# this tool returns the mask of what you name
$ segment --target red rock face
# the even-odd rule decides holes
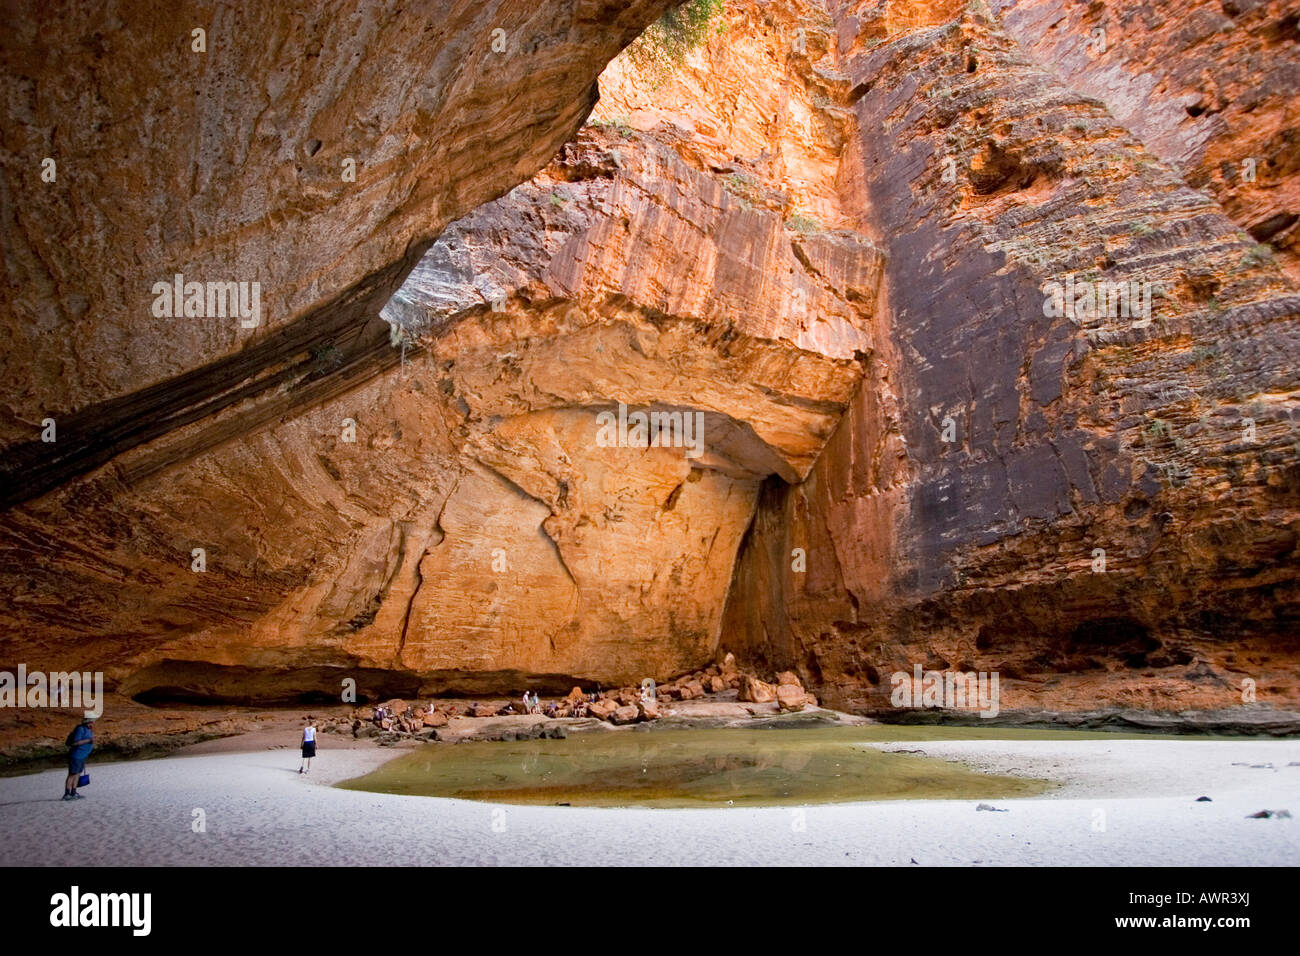
[[[580,125],[596,99],[594,81],[606,62],[668,6],[667,0],[563,4],[446,2],[389,3],[366,0],[290,10],[234,4],[205,9],[137,3],[84,10],[37,4],[9,12],[0,58],[6,116],[4,145],[5,279],[0,291],[8,344],[0,361],[7,392],[0,417],[5,505],[30,499],[108,460],[282,384],[276,372],[305,353],[332,345],[350,360],[358,337],[444,225],[537,172]],[[158,315],[154,285],[180,274],[189,282],[259,282],[260,315],[247,319]],[[39,440],[46,416],[59,422],[55,448]]]
[[[1261,700],[1284,706],[1297,701],[1297,421],[1300,411],[1295,355],[1300,301],[1273,256],[1113,117],[1101,102],[1068,88],[995,20],[974,12],[894,29],[889,15],[899,4],[848,5],[836,19],[859,132],[840,181],[885,243],[890,347],[880,347],[879,385],[866,384],[812,474],[800,487],[765,486],[731,594],[724,643],[738,654],[800,669],[832,704],[888,710],[891,674],[913,668],[1002,671],[1004,707],[1075,709],[1104,705],[1232,707],[1243,702],[1242,680],[1252,680]],[[1151,321],[1046,315],[1044,281],[1138,281],[1163,283]]]
[[[2,52],[10,103],[43,89],[5,138],[12,327],[0,576],[12,625],[4,659],[104,669],[127,695],[268,701],[336,691],[346,675],[373,697],[634,681],[694,671],[727,648],[760,673],[792,670],[830,706],[887,709],[891,674],[913,668],[999,671],[1004,708],[1232,707],[1249,678],[1265,704],[1298,704],[1300,299],[1293,282],[1293,47],[1282,5],[1189,4],[1178,15],[1029,1],[732,3],[725,32],[663,83],[649,84],[621,59],[604,74],[594,122],[576,136],[598,70],[663,4],[451,10],[435,17],[332,8],[311,25],[265,13],[209,28],[208,82],[229,87],[194,128],[163,121],[174,103],[150,98],[142,114],[164,144],[133,165],[120,155],[149,147],[137,129],[109,127],[106,141],[43,141],[75,104],[60,77],[104,60],[144,90],[191,54],[145,58],[115,32],[61,32],[55,13],[25,13]],[[268,289],[259,329],[157,319],[129,295],[172,273],[241,279],[245,268]],[[703,422],[702,447],[600,440],[619,407]],[[9,157],[59,148],[70,204]],[[345,190],[328,172],[356,142],[371,156]],[[96,169],[125,196],[116,206],[75,170]],[[1233,174],[1240,144],[1259,154],[1253,183]],[[40,35],[69,55],[36,62],[23,53]],[[1188,99],[1206,74],[1219,83],[1204,111]],[[1105,54],[1087,48],[1095,29],[1117,23]],[[57,445],[34,438],[47,412],[59,422]],[[103,86],[97,111],[127,116]],[[492,60],[497,19],[511,54]],[[280,56],[306,64],[281,84]],[[157,29],[189,36],[183,13]],[[1098,289],[1116,309],[1087,310]],[[236,132],[200,150],[212,128]]]
[[[507,670],[562,674],[614,683],[669,676],[706,663],[713,656],[736,548],[752,514],[758,483],[769,474],[797,482],[812,466],[859,382],[860,356],[870,350],[870,312],[882,259],[865,237],[848,232],[803,236],[786,228],[780,214],[730,195],[721,176],[685,161],[690,143],[670,129],[628,136],[598,127],[584,133],[543,175],[452,227],[423,261],[387,312],[431,353],[425,361],[443,372],[439,393],[462,413],[463,474],[438,519],[445,536],[420,561],[421,595],[410,609],[400,660],[414,671]],[[602,439],[601,416],[628,417],[638,409],[694,424],[698,448],[676,447],[676,425],[664,432],[667,447],[613,447]],[[494,552],[512,569],[494,575]]]
[[[1293,2],[1248,0],[1189,0],[1157,4],[1092,3],[1084,5],[1034,0],[997,0],[993,5],[1006,29],[1034,58],[1071,88],[1104,101],[1108,111],[1155,155],[1178,171],[1190,187],[1210,192],[1228,216],[1258,241],[1275,247],[1281,265],[1294,278],[1300,278],[1300,103],[1295,94],[1300,81],[1300,11]]]
[[[339,4],[289,11],[228,6],[203,11],[138,4],[86,11],[39,5],[9,12],[0,51],[5,104],[3,195],[6,277],[0,293],[6,336],[0,496],[5,507],[0,557],[9,621],[5,660],[46,659],[128,671],[149,662],[148,650],[199,632],[217,636],[208,656],[230,666],[279,667],[286,659],[257,650],[257,627],[275,631],[300,613],[280,600],[309,582],[318,563],[348,568],[353,582],[385,574],[376,550],[386,534],[400,552],[409,519],[441,485],[423,473],[424,458],[441,438],[427,423],[441,412],[392,397],[374,382],[400,361],[378,312],[444,225],[535,173],[577,129],[595,101],[595,79],[607,61],[667,7],[666,0],[610,4]],[[260,283],[260,322],[247,329],[236,318],[156,315],[154,284],[180,273],[187,281]],[[402,446],[350,476],[319,456],[319,442],[340,440],[342,417],[329,403],[345,393],[386,416],[358,427],[363,440]],[[375,591],[359,584],[321,593],[342,628],[366,616]],[[329,655],[294,633],[292,664],[307,671]],[[190,571],[191,552],[203,546],[220,573],[210,578]],[[52,417],[58,441],[40,440]]]
[[[766,476],[797,482],[809,472],[859,384],[883,262],[872,241],[850,230],[796,228],[773,168],[737,158],[720,170],[712,158],[725,143],[661,124],[646,134],[598,121],[537,178],[458,222],[434,245],[384,312],[393,331],[329,340],[275,394],[243,407],[243,424],[280,412],[281,419],[245,437],[235,415],[199,423],[198,436],[225,427],[225,443],[209,452],[180,436],[118,457],[113,471],[102,472],[14,512],[15,536],[58,525],[87,543],[74,559],[61,547],[41,548],[26,573],[33,594],[61,589],[73,610],[58,618],[47,604],[17,602],[30,634],[56,634],[74,650],[92,649],[127,694],[269,700],[307,691],[336,694],[342,676],[353,675],[372,691],[481,692],[531,681],[624,683],[690,671],[713,658],[738,545]],[[619,417],[621,408],[668,421],[667,443],[602,442],[602,416]],[[112,554],[116,588],[106,588],[97,565]],[[206,570],[193,573],[187,556],[202,547]],[[309,412],[293,399],[316,390]],[[125,546],[113,526],[138,532]]]

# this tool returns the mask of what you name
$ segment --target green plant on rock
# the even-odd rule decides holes
[[[799,214],[794,214],[786,220],[786,224],[787,228],[805,235],[823,232],[825,231],[822,225],[816,220],[810,217]]]
[[[596,129],[615,132],[622,138],[629,138],[634,131],[624,116],[617,116],[606,119],[592,119],[588,121],[588,125]]]
[[[1267,243],[1256,243],[1246,252],[1239,264],[1240,268],[1248,268],[1273,261],[1274,251],[1273,247]]]
[[[736,204],[745,209],[752,209],[754,204],[758,200],[760,192],[759,185],[747,175],[738,172],[734,172],[722,177],[721,183],[724,189],[733,197]]]
[[[332,343],[314,345],[311,350],[311,354],[314,361],[314,371],[319,372],[326,372],[336,369],[344,363],[344,356],[341,350]]]
[[[725,30],[725,23],[719,17],[725,7],[725,0],[690,0],[680,6],[670,9],[644,31],[624,52],[635,69],[659,85],[683,65],[690,54],[703,45],[713,36]]]

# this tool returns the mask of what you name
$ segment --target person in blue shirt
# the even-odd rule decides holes
[[[84,769],[86,761],[93,749],[94,736],[92,723],[96,718],[88,714],[68,736],[65,742],[70,748],[68,759],[68,773],[63,800],[83,799],[76,791],[80,776]]]

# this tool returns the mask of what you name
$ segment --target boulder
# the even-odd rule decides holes
[[[796,673],[789,671],[784,671],[777,674],[776,682],[778,686],[786,685],[790,685],[802,688],[802,684]]]
[[[590,716],[603,720],[612,716],[618,708],[619,705],[614,701],[606,698],[602,698],[589,705],[589,712]]]
[[[683,687],[684,692],[689,690],[691,699],[704,696],[705,692],[703,685],[699,680],[692,680]]]
[[[779,684],[776,690],[776,698],[781,712],[801,711],[805,705],[806,694],[800,686],[789,684]]]
[[[394,716],[399,716],[405,713],[410,707],[405,700],[395,698],[387,701],[382,705],[386,711]]]
[[[711,693],[718,693],[727,689],[727,683],[721,676],[715,675],[708,678],[707,690]]]
[[[741,675],[738,700],[746,702],[764,703],[774,701],[776,697],[776,687],[761,680],[750,674]]]
[[[426,712],[422,719],[422,726],[429,728],[435,728],[447,726],[449,722],[448,716],[444,713],[436,711]]]
[[[638,707],[633,705],[618,706],[609,719],[616,724],[628,724],[636,722],[640,717],[640,712]]]
[[[662,714],[657,701],[642,701],[637,704],[639,717],[644,720],[656,720],[661,718]]]

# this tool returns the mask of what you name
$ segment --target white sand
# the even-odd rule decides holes
[[[1038,798],[991,801],[1008,812],[976,811],[976,801],[897,801],[808,807],[800,818],[791,808],[692,810],[525,807],[342,791],[327,785],[365,772],[399,753],[391,750],[330,750],[326,739],[312,774],[299,776],[297,751],[288,748],[247,753],[206,753],[90,767],[93,780],[83,801],[61,802],[61,770],[0,780],[0,865],[297,864],[309,865],[502,864],[545,866],[642,862],[653,864],[944,864],[1187,865],[1300,865],[1300,741],[986,741],[903,743],[879,746],[963,760],[976,766],[1068,780],[1064,788]],[[1247,814],[1263,809],[1290,809],[1295,819],[1247,819]],[[193,832],[194,809],[205,811],[206,833]],[[1105,831],[1094,830],[1098,810],[1104,811]],[[1214,802],[1193,802],[1204,793]]]

